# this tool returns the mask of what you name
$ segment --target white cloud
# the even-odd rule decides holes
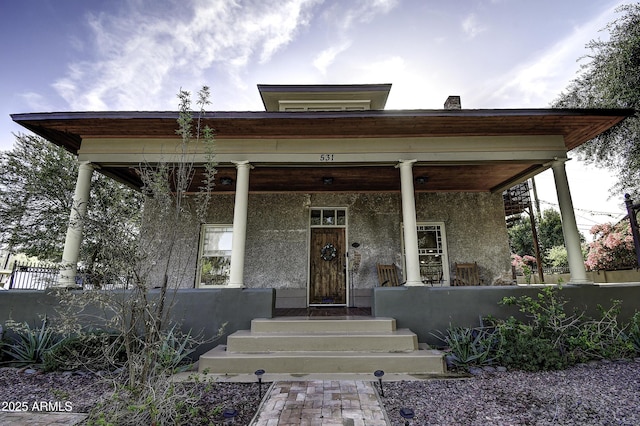
[[[479,23],[477,18],[475,14],[470,14],[463,20],[462,24],[462,28],[465,34],[470,38],[474,38],[478,35],[485,31],[486,31],[486,27],[485,27]]]
[[[576,61],[586,54],[585,46],[599,30],[612,20],[616,6],[608,9],[585,24],[574,28],[570,34],[536,57],[533,61],[519,65],[504,75],[499,76],[485,88],[483,102],[491,104],[486,107],[548,107],[553,100],[566,88],[570,81],[576,77],[579,65]]]
[[[338,2],[326,12],[326,17],[327,21],[336,26],[340,32],[346,32],[353,29],[353,26],[358,23],[365,23],[369,22],[379,15],[387,14],[399,4],[399,0],[359,0],[355,1],[342,1]]]
[[[327,69],[334,61],[339,54],[345,51],[350,47],[351,43],[349,42],[345,42],[339,45],[332,46],[324,50],[317,55],[313,62],[314,67],[315,67],[324,75]]]
[[[321,0],[272,0],[250,1],[205,0],[179,4],[180,10],[158,10],[156,3],[150,0],[130,3],[131,10],[122,10],[117,14],[102,14],[89,17],[88,23],[95,51],[93,61],[71,63],[66,76],[52,85],[74,110],[129,109],[160,109],[158,102],[169,89],[177,92],[177,87],[185,82],[176,83],[177,79],[187,79],[187,85],[199,82],[205,72],[213,67],[218,67],[228,74],[232,80],[240,84],[242,72],[253,62],[265,63],[269,61],[277,51],[291,42],[298,31],[309,23],[311,9]],[[183,11],[187,4],[193,4],[193,10]]]
[[[28,92],[26,93],[22,93],[20,96],[32,110],[41,111],[45,111],[50,109],[49,104],[45,97],[38,93],[32,92]]]

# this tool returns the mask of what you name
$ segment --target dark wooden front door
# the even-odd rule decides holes
[[[345,228],[311,228],[310,263],[310,279],[309,304],[346,304],[346,279]]]

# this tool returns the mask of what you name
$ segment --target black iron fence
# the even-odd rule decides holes
[[[16,261],[13,266],[11,273],[4,288],[11,290],[44,290],[57,285],[60,273],[60,266],[52,263],[20,262]],[[76,285],[81,288],[86,290],[99,289],[128,289],[132,281],[131,277],[111,277],[108,279],[85,270],[79,269],[76,276]]]
[[[59,276],[59,268],[56,264],[36,263],[22,263],[16,261],[13,266],[11,275],[9,279],[8,289],[26,289],[43,290],[56,284]]]

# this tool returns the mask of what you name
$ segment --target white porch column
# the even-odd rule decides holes
[[[555,160],[552,165],[562,223],[562,227],[567,251],[570,274],[570,284],[588,284],[592,283],[587,279],[585,267],[581,249],[581,244],[569,187],[565,166],[565,160]]]
[[[247,219],[249,178],[249,171],[251,167],[248,161],[235,162],[237,168],[235,202],[234,211],[231,261],[230,270],[230,279],[228,287],[244,288],[244,267]]]
[[[425,284],[421,281],[418,249],[417,226],[412,166],[417,160],[400,160],[398,166],[400,169],[402,202],[403,230],[405,250],[406,272],[406,286],[421,286]]]
[[[94,168],[89,162],[84,162],[80,164],[73,201],[65,242],[58,285],[64,287],[72,287],[76,286],[76,281],[77,265],[86,211],[89,198],[91,179]]]

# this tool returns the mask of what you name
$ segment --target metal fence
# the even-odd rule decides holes
[[[59,272],[59,268],[56,264],[34,263],[25,263],[15,262],[13,266],[11,275],[9,279],[9,289],[26,289],[43,290],[54,285],[58,280]]]
[[[44,290],[48,288],[53,287],[57,284],[60,272],[60,265],[49,263],[22,263],[16,261],[13,266],[10,277],[4,287],[5,289],[14,290],[28,289],[29,290]],[[76,282],[77,286],[85,290],[100,289],[128,289],[132,281],[131,277],[113,277],[107,281],[102,277],[95,276],[89,272],[79,269],[76,276]],[[105,281],[109,283],[105,285]]]
[[[568,265],[567,267],[547,267],[543,268],[543,273],[547,275],[550,274],[569,274],[570,272]]]

